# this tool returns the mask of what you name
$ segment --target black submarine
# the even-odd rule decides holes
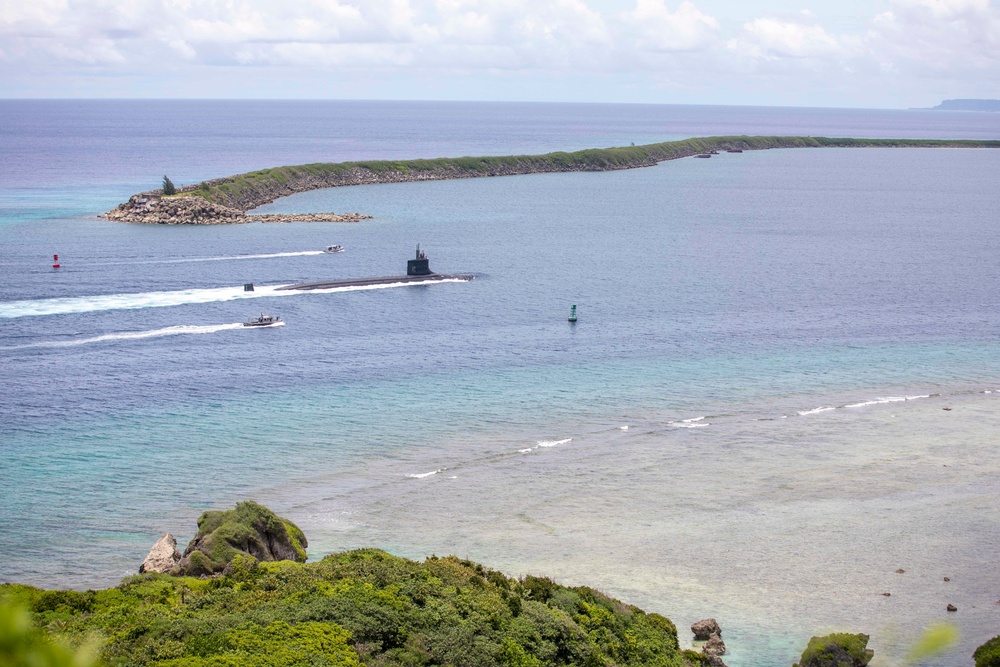
[[[386,276],[354,279],[345,279],[300,283],[278,287],[275,291],[294,290],[319,290],[344,287],[359,287],[403,283],[427,284],[435,282],[470,281],[474,279],[474,274],[441,274],[433,272],[429,266],[429,260],[418,244],[415,258],[407,261],[407,275]]]

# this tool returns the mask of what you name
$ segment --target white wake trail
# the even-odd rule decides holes
[[[216,325],[181,325],[143,331],[130,331],[110,333],[92,337],[55,341],[45,341],[27,344],[19,346],[3,347],[0,350],[14,350],[36,348],[59,348],[113,341],[119,341],[138,340],[168,336],[209,334],[229,330],[244,329],[241,322]]]

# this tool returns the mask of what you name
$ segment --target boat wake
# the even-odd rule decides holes
[[[444,280],[433,280],[369,285],[357,286],[344,286],[304,291],[300,290],[283,290],[277,289],[288,285],[257,286],[254,291],[246,292],[242,286],[139,293],[54,298],[0,302],[0,319],[35,316],[73,314],[122,309],[136,309],[196,304],[265,297],[283,297],[309,294],[347,292],[452,282],[466,282],[462,279]]]
[[[7,351],[36,348],[59,348],[114,341],[121,341],[138,340],[171,336],[209,334],[223,331],[244,329],[241,322],[227,324],[211,325],[181,325],[143,331],[131,331],[111,333],[91,337],[54,341],[44,341],[16,346],[0,347],[0,350]]]
[[[200,257],[169,259],[141,260],[97,263],[88,265],[95,266],[127,264],[132,265],[167,264],[172,264],[242,260],[313,256],[325,254],[324,250],[312,250],[308,251],[300,251],[242,255],[235,255]]]

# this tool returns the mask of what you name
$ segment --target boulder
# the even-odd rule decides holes
[[[726,653],[726,647],[721,637],[717,634],[712,634],[702,648],[704,654],[722,655]]]
[[[176,547],[178,541],[168,532],[162,536],[153,546],[139,568],[139,573],[168,573],[176,567],[181,559],[181,555]]]
[[[864,634],[835,633],[821,637],[812,637],[809,642],[798,663],[793,667],[866,667],[874,655],[874,651],[866,648],[869,640],[869,635]]]
[[[717,635],[721,637],[721,629],[714,618],[710,618],[701,620],[693,624],[691,628],[696,640],[707,640],[713,635]]]
[[[237,504],[234,510],[204,512],[198,519],[198,532],[188,545],[180,562],[173,573],[191,576],[211,575],[222,572],[235,557],[242,554],[251,556],[258,561],[292,560],[298,562],[306,562],[307,541],[301,530],[291,521],[279,517],[267,508],[252,501],[246,501]]]

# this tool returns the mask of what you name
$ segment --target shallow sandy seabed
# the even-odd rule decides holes
[[[959,645],[936,664],[967,665],[974,647],[1000,632],[1000,573],[994,565],[1000,534],[1000,393],[924,397],[845,408],[866,400],[832,396],[815,404],[838,409],[802,415],[781,405],[742,406],[726,415],[632,415],[616,423],[561,425],[544,434],[507,430],[492,440],[442,442],[326,479],[309,481],[272,499],[290,506],[309,538],[313,555],[372,544],[411,558],[454,552],[513,574],[545,574],[567,584],[592,586],[676,621],[683,645],[691,639],[686,627],[702,617],[715,616],[722,625],[731,667],[792,664],[811,635],[836,630],[870,633],[878,665],[898,664],[926,624],[953,621],[963,634]]]

